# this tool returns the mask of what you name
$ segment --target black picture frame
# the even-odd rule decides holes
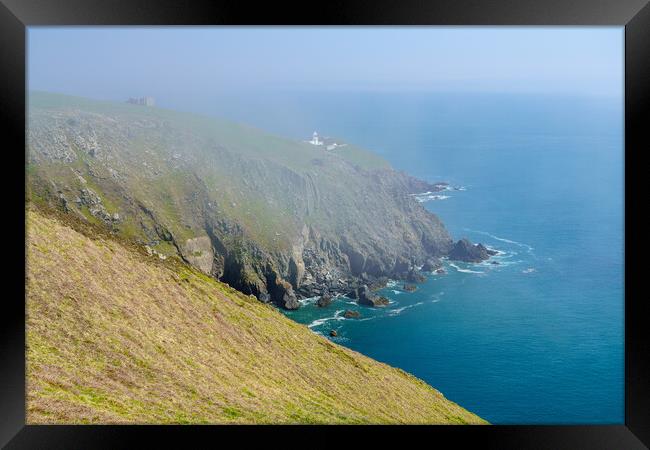
[[[471,444],[479,448],[632,449],[650,447],[650,348],[645,320],[650,317],[647,294],[641,289],[637,261],[648,252],[641,232],[644,201],[639,193],[641,174],[647,167],[642,164],[642,155],[650,146],[642,118],[650,115],[650,7],[647,0],[504,0],[368,1],[340,1],[281,5],[273,2],[254,4],[246,1],[114,0],[0,0],[0,117],[5,129],[2,137],[3,177],[3,244],[6,269],[3,279],[3,300],[1,304],[0,375],[0,444],[10,448],[109,448],[132,447],[135,439],[187,448],[188,439],[202,438],[214,443],[227,435],[241,439],[283,437],[311,444],[319,436],[362,433],[380,439],[390,436],[404,439],[405,432],[417,434],[425,443],[451,439],[455,447]],[[25,266],[20,263],[20,255],[25,256],[24,188],[25,181],[19,160],[25,149],[26,27],[36,25],[228,25],[601,25],[625,26],[625,424],[589,426],[525,426],[449,427],[440,426],[374,427],[370,430],[353,427],[266,426],[254,428],[235,426],[61,426],[25,425]]]

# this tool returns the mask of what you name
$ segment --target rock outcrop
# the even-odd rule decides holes
[[[199,236],[201,237],[187,239],[181,247],[180,251],[183,258],[188,262],[206,274],[211,274],[214,256],[212,244],[208,236]]]
[[[475,245],[471,243],[468,239],[463,238],[454,245],[448,256],[450,260],[469,262],[476,263],[489,259],[489,257],[495,255],[497,252],[488,249],[480,243]]]
[[[120,217],[118,213],[110,214],[106,209],[101,197],[93,190],[87,187],[83,187],[74,201],[79,208],[86,207],[91,215],[109,225],[113,225],[119,223]],[[62,192],[59,197],[63,200],[65,208],[71,207]],[[84,178],[80,177],[84,185],[86,182]]]
[[[317,307],[325,307],[331,304],[332,302],[332,297],[327,294],[320,296],[316,303]]]
[[[357,290],[357,299],[358,303],[362,305],[375,307],[388,305],[389,301],[386,297],[379,296],[371,292],[368,286],[364,285]]]
[[[351,318],[358,318],[362,315],[359,312],[350,310],[346,310],[344,313],[344,318],[348,319]]]

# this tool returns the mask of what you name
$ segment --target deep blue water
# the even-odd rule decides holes
[[[499,265],[446,264],[448,274],[431,276],[415,293],[403,292],[398,283],[382,291],[393,302],[385,309],[362,308],[342,297],[323,310],[310,303],[287,315],[324,335],[336,328],[336,342],[419,376],[441,391],[445,396],[494,423],[559,424],[590,423],[624,423],[623,170],[622,100],[504,95],[417,94],[304,92],[226,99],[200,105],[206,112],[224,115],[290,137],[307,139],[315,129],[323,135],[333,135],[381,154],[397,168],[430,181],[447,181],[466,190],[445,192],[450,198],[424,203],[425,207],[439,215],[454,238],[466,237],[502,251]],[[362,320],[342,319],[345,308],[361,311]]]

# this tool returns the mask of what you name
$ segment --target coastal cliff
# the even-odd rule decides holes
[[[258,299],[292,310],[299,306],[298,298],[349,293],[367,286],[378,286],[389,277],[408,279],[421,265],[435,267],[440,256],[471,261],[486,257],[485,248],[475,249],[470,243],[454,243],[439,218],[422,207],[412,194],[440,190],[440,185],[427,183],[395,170],[382,158],[349,144],[332,152],[306,143],[276,137],[250,127],[192,114],[45,93],[31,92],[28,105],[28,188],[31,201],[51,205],[141,244],[161,258],[177,256],[208,275]]]

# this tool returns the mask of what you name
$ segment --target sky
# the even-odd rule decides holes
[[[111,100],[123,100],[130,96],[152,95],[157,98],[187,96],[261,90],[318,90],[476,92],[559,94],[623,98],[624,27],[28,27],[27,88]]]

